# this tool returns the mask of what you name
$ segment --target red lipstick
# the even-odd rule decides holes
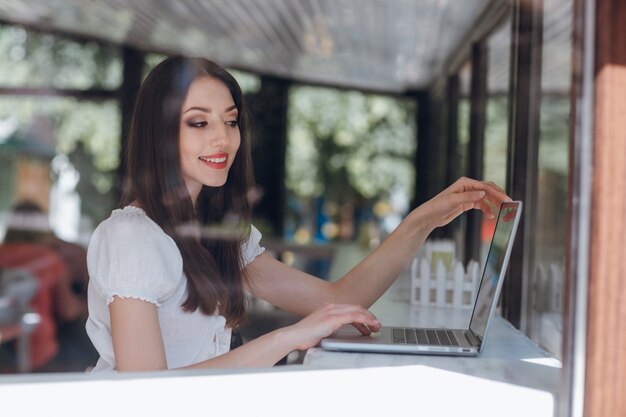
[[[226,168],[228,160],[228,153],[219,153],[206,156],[200,156],[199,159],[206,165],[212,168],[217,169],[222,169]]]

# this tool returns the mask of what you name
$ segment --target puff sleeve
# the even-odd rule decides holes
[[[251,262],[258,256],[264,252],[265,248],[260,245],[260,241],[262,236],[260,232],[257,228],[252,225],[250,234],[248,238],[243,242],[241,250],[242,255],[243,267],[247,266]]]
[[[141,213],[127,208],[120,211],[99,225],[92,236],[88,251],[88,265],[91,285],[106,301],[107,306],[112,301],[114,296],[135,298],[150,302],[160,307],[162,301],[173,293],[182,277],[183,271],[182,258],[175,243],[158,225]]]

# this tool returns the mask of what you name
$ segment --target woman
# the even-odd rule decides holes
[[[345,324],[352,324],[364,334],[380,330],[380,323],[367,309],[392,283],[434,228],[445,225],[466,210],[477,208],[493,217],[490,205],[498,205],[509,198],[495,185],[463,178],[426,203],[412,211],[395,231],[374,251],[339,281],[328,282],[288,267],[263,252],[260,233],[252,226],[248,195],[252,185],[250,143],[246,133],[246,118],[240,88],[228,72],[206,59],[179,57],[168,58],[153,69],[144,82],[138,95],[128,145],[129,182],[120,208],[98,226],[89,244],[88,261],[90,276],[88,333],[101,357],[93,371],[110,370],[129,371],[191,368],[271,366],[292,351],[307,349]],[[305,317],[301,321],[261,336],[233,350],[229,350],[231,331],[245,320],[245,291],[266,300],[280,308]]]

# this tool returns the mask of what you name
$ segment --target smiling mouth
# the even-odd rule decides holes
[[[227,154],[219,154],[221,155],[216,155],[204,157],[199,157],[200,160],[206,165],[210,167],[218,169],[222,169],[227,166],[228,156]]]

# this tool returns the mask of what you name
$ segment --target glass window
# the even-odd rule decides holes
[[[557,357],[561,357],[562,325],[562,316],[566,244],[569,164],[569,132],[572,42],[572,1],[545,0],[543,31],[540,118],[540,135],[538,164],[535,233],[529,237],[532,241],[530,248],[534,249],[534,264],[530,270],[532,274],[532,290],[529,296],[529,314],[527,318],[530,336],[537,342]]]
[[[34,327],[30,345],[30,369],[40,372],[83,371],[94,364],[98,356],[85,332],[87,275],[86,266],[86,247],[95,225],[108,216],[117,203],[118,197],[121,117],[117,100],[101,98],[90,100],[76,98],[71,91],[96,90],[114,91],[121,83],[121,61],[118,49],[93,42],[81,43],[51,35],[32,32],[16,26],[0,25],[0,70],[0,88],[33,88],[32,95],[0,95],[0,241],[2,245],[2,270],[20,268],[28,271],[46,285],[32,301],[32,307],[38,314],[38,325]],[[0,344],[0,374],[18,371],[20,346],[14,337]]]
[[[167,57],[167,55],[154,53],[149,53],[144,56],[144,63],[142,71],[142,78],[145,78],[152,69],[159,63]]]
[[[0,61],[0,87],[44,87],[74,89],[114,89],[120,86],[122,77],[122,63],[119,51],[116,47],[94,42],[79,42],[49,34],[30,31],[18,26],[0,24],[0,48],[3,57]]]
[[[458,126],[458,136],[457,134],[458,143],[456,148],[457,152],[457,168],[458,176],[463,176],[468,174],[468,150],[470,126],[471,102],[471,62],[469,61],[464,64],[459,73],[459,92],[458,115],[457,128]]]
[[[366,249],[379,243],[384,236],[392,231],[406,212],[414,190],[415,114],[415,101],[384,96],[342,91],[331,89],[299,86],[290,89],[288,121],[288,138],[286,168],[286,184],[288,192],[288,217],[286,221],[286,238],[301,244],[311,243],[356,242]]]
[[[510,71],[511,23],[510,17],[494,31],[487,39],[487,52],[488,58],[487,67],[486,110],[484,140],[483,169],[483,179],[498,184],[502,189],[506,188],[506,178],[507,168],[509,103],[508,98]],[[481,240],[480,261],[484,261],[488,247],[495,225],[495,220],[484,217],[482,219],[480,242]]]
[[[451,162],[456,165],[454,169],[457,178],[463,176],[468,176],[470,128],[471,108],[471,82],[472,70],[471,61],[468,60],[461,68],[458,74],[459,78],[459,95],[457,113],[457,143],[455,149],[455,160]],[[459,260],[465,259],[465,243],[467,216],[460,216],[451,223],[452,237],[455,243],[455,249]]]
[[[487,98],[484,143],[484,150],[483,179],[492,181],[504,188],[506,184],[508,133],[508,101],[510,61],[511,23],[508,19],[487,40],[488,61],[487,74]]]
[[[51,227],[64,238],[80,242],[86,245],[92,226],[108,216],[110,209],[116,205],[117,193],[117,169],[119,165],[119,142],[121,121],[117,102],[109,100],[101,102],[83,101],[68,97],[0,96],[0,124],[4,132],[4,137],[0,139],[0,157],[3,169],[8,174],[2,176],[2,196],[0,209],[6,218],[11,207],[20,201],[33,200],[49,211]],[[3,221],[2,230],[7,226]]]

